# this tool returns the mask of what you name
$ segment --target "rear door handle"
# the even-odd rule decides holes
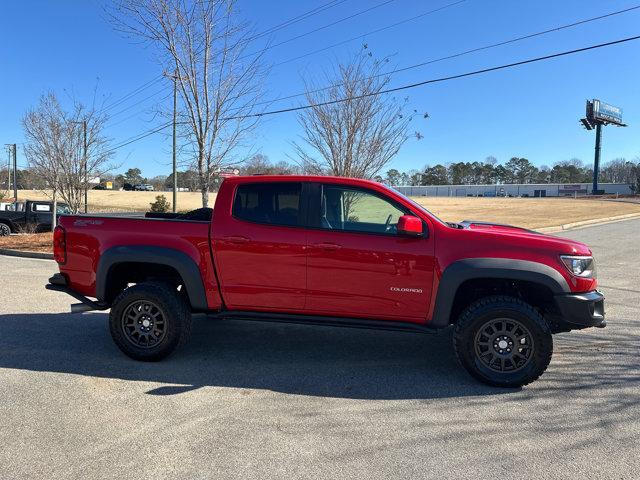
[[[341,249],[341,245],[336,244],[332,243],[320,243],[312,245],[313,247],[322,249],[330,251],[335,250]]]
[[[239,244],[243,244],[249,242],[250,239],[246,237],[240,236],[227,236],[229,237],[224,237],[223,240],[230,243]]]

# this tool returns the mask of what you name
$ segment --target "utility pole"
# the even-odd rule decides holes
[[[8,148],[8,152],[9,156],[8,161],[8,177],[7,192],[9,192],[11,188],[12,172],[13,170],[13,188],[14,200],[18,201],[17,200],[17,144],[5,144]]]
[[[8,154],[7,173],[7,194],[8,194],[11,188],[11,159],[12,161],[11,154],[11,150],[9,145],[7,143],[6,147],[8,147],[7,150]]]
[[[13,174],[14,194],[14,198],[17,202],[18,197],[17,190],[17,145],[13,143]]]
[[[87,131],[87,121],[83,120],[83,153],[84,175],[84,214],[88,213],[88,154]]]
[[[173,208],[173,212],[176,213],[177,209],[177,171],[176,148],[176,135],[177,113],[177,78],[178,72],[177,67],[174,72],[173,81],[173,149],[172,153],[173,167],[173,200],[172,204]]]

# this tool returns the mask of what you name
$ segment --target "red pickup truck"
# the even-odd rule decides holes
[[[366,180],[312,176],[253,176],[227,178],[222,184],[213,209],[201,209],[182,215],[165,214],[155,218],[124,218],[85,216],[62,216],[54,235],[54,255],[61,271],[51,278],[47,288],[67,292],[82,303],[72,305],[72,312],[110,308],[110,331],[118,347],[133,359],[159,361],[189,338],[192,313],[201,312],[213,317],[427,332],[453,327],[454,349],[462,365],[478,380],[497,386],[521,386],[538,378],[548,366],[552,353],[552,333],[604,325],[604,297],[597,291],[596,268],[590,249],[581,243],[510,226],[468,221],[447,224],[394,189]]]

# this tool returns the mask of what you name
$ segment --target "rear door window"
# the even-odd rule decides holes
[[[287,226],[301,226],[301,212],[302,184],[293,182],[283,182],[281,183],[265,183],[243,184],[237,187],[233,205],[232,213],[235,218],[256,223]]]
[[[32,209],[33,211],[40,212],[51,212],[51,204],[43,203],[34,203]]]

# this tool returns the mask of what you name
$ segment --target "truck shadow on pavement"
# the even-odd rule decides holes
[[[131,360],[119,351],[110,338],[106,313],[82,314],[20,314],[0,315],[0,367],[34,371],[67,373],[95,377],[167,384],[145,392],[154,395],[173,395],[208,386],[269,390],[289,394],[358,399],[425,399],[496,395],[518,392],[520,398],[565,398],[594,396],[601,409],[624,410],[637,402],[636,393],[640,383],[640,368],[637,361],[638,340],[620,332],[593,330],[556,335],[554,358],[548,372],[531,389],[503,389],[486,386],[471,379],[457,362],[453,353],[450,330],[432,335],[238,321],[194,320],[191,342],[161,363],[148,363]],[[604,398],[605,392],[615,392],[615,397]]]
[[[220,321],[205,319],[194,319],[192,338],[186,346],[165,360],[155,363],[138,362],[128,358],[117,349],[110,336],[106,313],[81,315],[59,314],[20,314],[0,315],[0,367],[36,371],[68,373],[96,377],[163,383],[169,384],[146,392],[157,395],[173,395],[205,386],[262,389],[291,394],[366,399],[415,399],[497,394],[513,390],[489,388],[472,380],[456,362],[451,345],[451,333],[446,331],[436,335],[422,335],[398,332],[386,332],[341,328],[329,328],[242,321]]]

